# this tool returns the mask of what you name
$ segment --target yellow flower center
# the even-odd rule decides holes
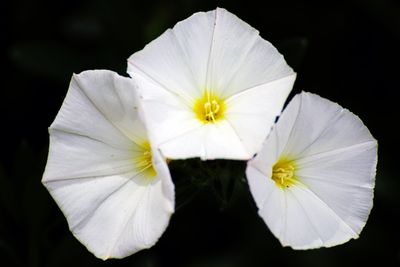
[[[289,188],[289,187],[298,183],[298,181],[295,175],[295,165],[294,161],[284,159],[280,159],[273,167],[272,174],[272,180],[274,180],[277,186],[281,188],[282,189]]]
[[[225,106],[224,100],[218,97],[207,91],[206,91],[204,95],[195,102],[193,109],[196,115],[197,119],[204,123],[215,123],[220,120],[224,118]]]
[[[137,172],[139,173],[143,173],[146,178],[151,179],[155,177],[157,173],[156,172],[153,166],[151,149],[150,145],[148,141],[146,141],[139,145],[141,151],[134,157],[133,161]]]

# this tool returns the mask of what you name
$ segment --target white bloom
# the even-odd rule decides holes
[[[306,249],[338,245],[358,236],[365,224],[373,204],[373,194],[377,157],[377,143],[358,117],[334,103],[310,93],[302,93],[293,99],[283,113],[258,155],[249,162],[246,172],[251,192],[259,209],[259,214],[272,232],[284,246],[290,246],[296,249]]]
[[[142,50],[132,55],[128,60],[128,72],[138,83],[151,138],[167,158],[182,159],[192,157],[200,157],[204,159],[224,158],[229,159],[249,159],[260,149],[283,105],[293,85],[296,75],[286,63],[283,57],[270,43],[259,36],[259,32],[226,10],[218,8],[214,11],[196,13],[187,19],[178,23],[149,44]]]
[[[99,258],[121,258],[154,245],[166,228],[174,208],[174,189],[167,165],[157,150],[151,148],[148,141],[145,128],[138,116],[138,106],[134,83],[131,79],[122,77],[113,72],[97,70],[99,71],[87,71],[73,77],[65,100],[55,120],[50,128],[50,147],[47,165],[43,178],[43,182],[63,212],[74,236]]]

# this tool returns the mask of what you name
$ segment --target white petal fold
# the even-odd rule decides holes
[[[286,63],[282,55],[268,42],[260,37],[258,31],[225,9],[218,8],[209,12],[199,12],[180,22],[147,45],[143,50],[135,53],[128,59],[128,73],[137,81],[140,94],[142,98],[148,128],[153,141],[168,158],[181,158],[199,157],[206,159],[222,158],[229,159],[249,159],[257,152],[279,114],[295,80],[295,73]],[[229,123],[229,127],[223,124],[219,126],[215,123],[203,123],[196,117],[194,106],[197,100],[205,95],[206,91],[226,102],[226,117],[221,120]],[[186,147],[188,143],[192,144],[191,148]]]
[[[273,233],[284,246],[290,246],[295,249],[305,249],[334,246],[346,242],[352,238],[357,238],[366,222],[373,204],[373,195],[377,158],[377,143],[360,119],[348,110],[344,109],[337,104],[313,94],[303,92],[299,95],[295,96],[286,108],[257,156],[249,162],[246,172],[251,192],[259,209],[259,214]],[[295,169],[294,174],[298,183],[282,189],[271,179],[273,167],[281,158],[294,162]]]
[[[90,251],[98,257],[104,259],[125,257],[145,248],[153,246],[165,230],[169,222],[170,217],[174,210],[174,187],[165,160],[156,149],[152,150],[152,164],[157,174],[153,177],[148,177],[146,173],[135,165],[135,158],[143,156],[143,145],[149,139],[138,112],[139,107],[135,83],[129,78],[122,77],[112,71],[97,70],[84,72],[73,76],[66,98],[55,120],[50,128],[50,144],[48,160],[42,181],[63,212],[74,235]]]

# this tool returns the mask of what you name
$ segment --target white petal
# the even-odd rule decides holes
[[[284,246],[290,246],[296,249],[308,249],[322,247],[320,246],[328,247],[344,243],[352,238],[356,238],[359,236],[324,202],[310,190],[301,186],[294,186],[285,191],[286,203],[286,223],[284,228],[278,238]]]
[[[293,70],[288,66],[280,53],[267,41],[261,38],[258,31],[225,9],[218,8],[213,11],[196,13],[190,17],[176,24],[174,28],[168,30],[149,44],[141,51],[134,53],[128,60],[128,73],[133,77],[140,75],[156,82],[160,87],[189,99],[200,96],[206,88],[222,93],[227,97],[243,90],[258,86],[293,74]]]
[[[277,238],[284,233],[285,227],[287,223],[287,207],[288,203],[287,202],[286,195],[283,191],[278,188],[273,184],[269,184],[268,188],[269,188],[268,194],[265,195],[263,199],[264,199],[263,205],[259,209],[258,214],[264,221],[268,226],[270,230]]]
[[[258,155],[248,163],[247,175],[251,191],[260,210],[259,213],[275,236],[279,238],[282,244],[297,249],[305,249],[338,245],[358,236],[365,224],[372,207],[373,193],[377,155],[377,143],[358,117],[334,103],[315,95],[307,93],[303,93],[293,99],[283,113]],[[281,156],[295,161],[296,167],[295,174],[301,184],[291,186],[283,190],[278,187],[271,179],[272,168]],[[281,194],[270,194],[276,190],[280,190]],[[283,207],[284,212],[275,210]],[[259,170],[257,174],[250,170]],[[263,185],[263,177],[267,180]],[[264,201],[268,197],[269,201]]]
[[[117,88],[113,82],[119,83],[120,87],[124,88],[127,94],[133,94],[129,91],[134,91],[133,81],[119,76],[115,73],[108,71],[97,70],[99,71],[87,71],[73,76],[69,88],[67,95],[61,108],[50,128],[78,135],[86,136],[99,141],[121,149],[129,147],[132,142],[121,130],[116,127],[117,122],[123,121],[125,116],[129,113],[129,109],[125,111],[121,110],[124,105],[121,101],[130,101],[121,97],[117,98]],[[105,94],[103,90],[107,90],[106,94],[110,103],[99,100]],[[132,99],[134,107],[136,97],[131,97],[128,99]],[[101,87],[99,83],[105,84]],[[138,113],[134,111],[133,115]],[[97,90],[101,91],[100,95]]]
[[[374,140],[367,128],[363,124],[359,118],[347,110],[342,108],[337,104],[313,94],[304,92],[297,96],[291,101],[279,120],[278,129],[278,134],[281,138],[280,143],[286,147],[282,147],[282,154],[302,156],[320,153],[350,146]]]
[[[206,85],[207,58],[208,59],[212,42],[215,17],[215,11],[205,13],[201,12],[197,13],[186,19],[178,23],[173,29],[169,29],[156,39],[150,43],[142,50],[132,55],[128,60],[128,72],[132,77],[141,76],[153,81],[158,84],[161,90],[165,90],[181,96],[190,101],[194,98],[200,97]]]
[[[205,159],[219,158],[238,159],[250,159],[259,149],[262,142],[268,134],[276,117],[280,112],[284,102],[293,85],[295,74],[274,47],[259,36],[258,31],[224,9],[218,8],[214,11],[197,13],[187,19],[180,22],[172,29],[167,31],[140,51],[132,55],[128,60],[128,73],[137,81],[151,138],[155,145],[161,148],[162,153],[169,158],[201,157]],[[218,97],[232,103],[227,110],[227,120],[231,126],[217,126],[209,130],[202,130],[198,128],[211,128],[202,124],[197,118],[193,108],[196,100],[202,97],[207,89]],[[229,146],[239,146],[228,149],[225,140],[221,140],[226,128],[231,128],[226,139],[234,142]],[[233,131],[236,136],[230,136]]]
[[[192,108],[185,104],[186,103],[166,90],[158,90],[157,85],[141,77],[134,78],[140,88],[146,88],[145,93],[141,95],[143,106],[143,110],[147,128],[149,131],[150,138],[157,148],[162,143],[168,141],[188,132],[200,127],[201,123],[196,119]],[[170,158],[169,153],[163,150],[163,154]]]
[[[249,159],[255,152],[252,148],[248,149],[244,146],[243,141],[239,133],[228,120],[222,121],[215,124],[209,124],[203,125],[196,117],[195,113],[170,93],[166,91],[158,91],[155,84],[147,81],[143,78],[137,77],[135,80],[139,86],[146,86],[147,90],[147,94],[142,96],[144,113],[152,142],[160,148],[165,157],[175,159],[182,159],[194,157],[200,157],[205,160],[206,159],[224,158],[229,159]],[[240,120],[232,119],[232,123]]]
[[[132,140],[139,141],[148,138],[144,127],[139,117],[138,108],[137,86],[132,79],[120,76],[116,73],[104,70],[103,71],[97,70],[95,71],[86,71],[75,76],[76,81],[80,87],[80,88],[101,113],[115,126],[122,132]]]
[[[225,101],[228,107],[226,118],[233,127],[249,153],[253,155],[260,150],[267,133],[269,133],[277,117],[281,112],[281,110],[290,91],[294,82],[296,74],[280,79],[270,83],[264,84],[242,92],[233,96]]]
[[[159,173],[157,178],[150,185],[144,182],[147,178],[133,172],[123,174],[100,177],[92,177],[76,179],[53,180],[44,183],[67,218],[69,226],[75,237],[83,243],[93,254],[102,259],[126,257],[142,249],[151,247],[155,244],[168,225],[174,207],[173,188],[163,186],[164,180],[170,180],[169,174]]]
[[[79,135],[88,136],[91,138],[122,149],[127,147],[131,142],[108,118],[88,95],[88,91],[97,89],[95,88],[85,86],[86,75],[73,75],[67,95],[62,106],[50,128]],[[82,74],[89,73],[96,74],[96,76],[102,76],[104,80],[112,79],[117,74],[107,71],[89,71]]]
[[[166,163],[157,150],[153,151],[153,165],[158,175],[151,180],[134,166],[134,159],[142,150],[138,143],[147,139],[145,128],[138,116],[137,100],[133,81],[108,71],[89,71],[74,76],[63,105],[50,129],[50,145],[48,161],[42,181],[62,210],[74,235],[96,256],[104,259],[112,257],[117,258],[125,257],[139,250],[154,245],[167,226],[174,207],[174,187]]]
[[[131,159],[136,155],[138,148],[137,142],[147,138],[144,127],[139,119],[137,110],[138,106],[134,83],[131,79],[122,77],[113,72],[104,70],[86,71],[73,76],[67,95],[61,108],[50,128],[50,145],[48,162],[44,176],[45,181],[53,179],[107,175],[129,171],[133,170]]]
[[[228,97],[236,94],[242,91],[268,83],[294,74],[293,70],[288,66],[283,57],[272,44],[260,37],[258,31],[225,9],[217,8],[215,16],[215,26],[212,46],[209,61],[207,77],[207,88],[214,90],[221,96]],[[288,90],[291,90],[293,84],[288,84]]]
[[[376,160],[376,144],[373,140],[369,142],[350,147],[303,158],[297,161],[299,171],[297,173],[300,181],[304,184],[331,208],[344,222],[359,235],[367,220],[373,203],[373,194]]]
[[[80,178],[96,176],[102,176],[111,175],[133,171],[132,159],[137,153],[137,145],[132,142],[125,149],[116,148],[106,144],[101,141],[85,136],[70,133],[54,129],[50,129],[50,146],[48,159],[44,177],[45,181],[50,180]]]
[[[100,258],[119,258],[127,256],[142,249],[151,247],[157,241],[168,225],[169,219],[174,210],[174,187],[167,166],[161,159],[157,151],[153,151],[154,165],[158,176],[151,184],[145,182],[147,178],[133,169],[132,156],[123,151],[115,151],[103,144],[85,137],[67,134],[62,132],[54,131],[51,136],[51,144],[49,158],[43,180],[45,185],[62,210],[68,221],[69,226],[74,235],[94,254]],[[114,159],[109,157],[115,155]]]
[[[166,142],[160,144],[160,148],[168,158],[183,159],[190,157],[199,157],[204,160],[220,158],[221,159],[235,159],[242,160],[247,159],[252,156],[244,147],[236,132],[227,121],[222,121],[215,124],[208,124],[188,132],[176,138],[174,138]],[[176,147],[182,148],[177,151]]]
[[[271,169],[267,170],[270,172],[269,175],[265,175],[263,172],[253,165],[249,164],[246,170],[246,176],[252,178],[248,180],[249,186],[256,204],[259,209],[262,209],[266,203],[272,192],[275,188],[274,184],[271,185],[269,184],[274,182],[269,178],[267,178],[271,176]]]

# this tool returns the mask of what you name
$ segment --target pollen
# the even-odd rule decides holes
[[[195,102],[193,109],[196,116],[201,122],[206,123],[215,123],[219,121],[224,118],[225,109],[225,105],[224,100],[214,95],[210,92],[206,91],[204,95]]]
[[[277,186],[281,188],[282,189],[288,188],[298,183],[299,183],[295,175],[296,166],[294,161],[284,159],[280,159],[273,167],[272,174],[272,180],[274,180]]]
[[[148,141],[146,141],[139,145],[139,150],[137,154],[136,152],[133,161],[135,168],[138,173],[143,173],[144,175],[147,179],[151,179],[155,177],[157,173],[156,172],[153,166],[152,158],[152,154],[150,145]]]

